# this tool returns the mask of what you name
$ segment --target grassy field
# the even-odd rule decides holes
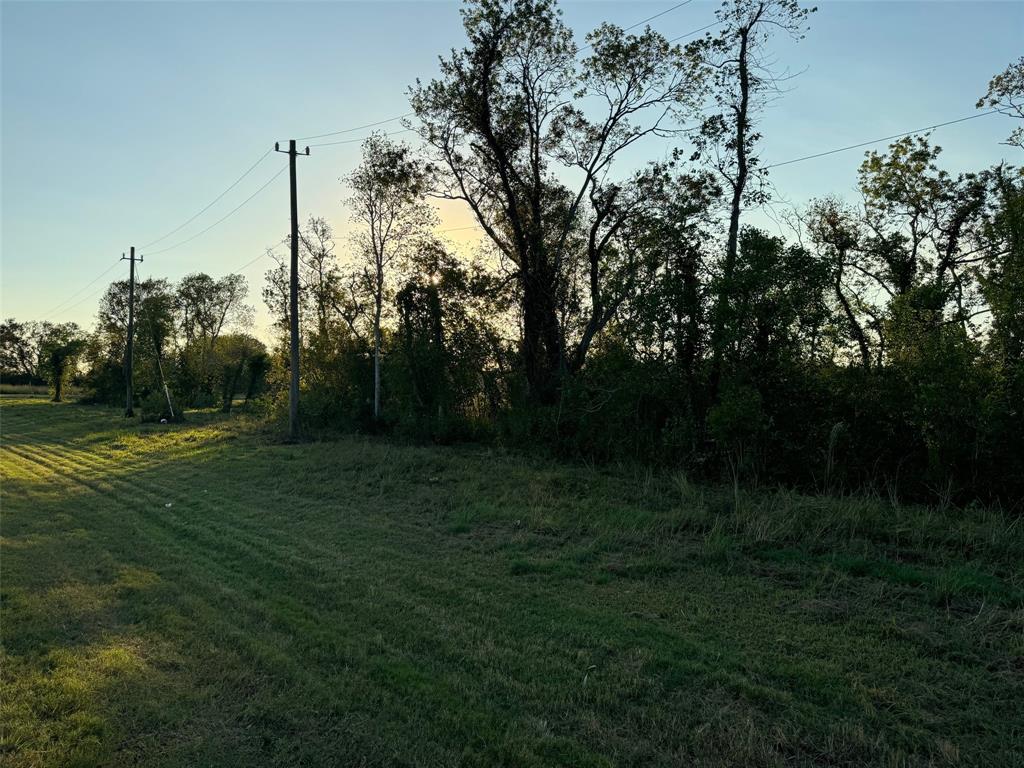
[[[9,396],[11,395],[29,397],[36,396],[50,396],[50,388],[46,385],[18,384],[11,384],[0,382],[0,395]]]
[[[5,766],[541,766],[1024,765],[1024,521],[992,512],[943,513],[856,499],[826,500],[781,492],[742,497],[693,486],[680,477],[555,465],[480,449],[418,448],[360,439],[288,447],[253,422],[196,413],[185,426],[127,426],[114,410],[5,398],[0,403],[2,438],[2,692],[0,760]]]

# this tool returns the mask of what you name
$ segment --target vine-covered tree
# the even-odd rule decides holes
[[[412,89],[411,101],[421,135],[441,169],[436,193],[466,203],[505,261],[519,288],[523,362],[531,399],[544,404],[556,398],[561,378],[581,370],[594,339],[634,285],[639,256],[629,241],[630,223],[647,201],[641,192],[646,173],[612,175],[618,156],[645,138],[671,135],[679,120],[693,114],[702,97],[703,64],[649,29],[634,35],[607,23],[587,35],[589,53],[579,62],[577,48],[553,0],[480,0],[466,4],[462,12],[469,45],[441,61],[441,77]]]
[[[40,342],[40,351],[42,367],[53,393],[52,402],[62,402],[67,373],[76,367],[79,356],[86,347],[86,337],[78,325],[72,322],[48,325]]]

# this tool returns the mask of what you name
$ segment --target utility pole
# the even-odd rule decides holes
[[[125,418],[134,417],[133,406],[133,351],[134,317],[135,261],[143,263],[142,255],[136,258],[134,245],[130,249],[130,256],[126,257],[122,254],[121,260],[129,260],[130,264],[129,297],[127,337],[125,360],[126,398]]]
[[[289,312],[290,338],[290,380],[289,403],[289,439],[295,441],[299,436],[299,329],[298,306],[298,227],[296,165],[296,141],[291,139],[287,152],[289,159],[290,180],[291,246]],[[275,142],[275,151],[281,152],[279,144]],[[308,145],[303,154],[309,155]]]

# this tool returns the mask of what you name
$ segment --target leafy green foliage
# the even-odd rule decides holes
[[[987,92],[976,104],[977,108],[988,107],[1015,118],[1024,120],[1024,56],[1012,63],[1002,72],[993,77],[989,84]],[[1024,127],[1019,126],[1014,129],[1005,143],[1024,149]]]
[[[87,341],[82,331],[74,322],[51,325],[47,324],[39,343],[40,364],[43,374],[50,386],[54,402],[62,402],[64,387],[68,373],[77,367],[79,357],[86,348]]]

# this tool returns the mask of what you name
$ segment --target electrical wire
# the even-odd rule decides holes
[[[964,122],[997,113],[999,110],[992,109],[984,112],[896,134],[804,156],[785,161],[764,166],[764,170],[775,168],[835,154]],[[120,264],[120,258],[88,283],[44,314],[43,317],[63,314],[96,296],[100,292],[94,292],[69,305],[67,304],[108,274]],[[209,231],[227,219],[254,198],[284,172],[286,166],[281,169],[250,196],[222,218],[188,239],[149,254],[153,255],[164,252],[188,243]],[[265,252],[234,270],[237,273],[269,255]],[[472,225],[463,227],[449,228],[437,231],[441,233],[478,229],[480,225]],[[341,141],[310,146],[329,146],[334,144],[353,143],[362,139]],[[391,135],[408,131],[408,129],[387,134]]]
[[[763,167],[766,170],[835,154],[963,122],[996,113],[995,109],[954,120],[942,122],[921,128],[771,164]],[[213,200],[190,218],[164,235],[139,247],[147,248],[166,239],[194,221],[222,199],[264,161],[274,149],[269,149]],[[156,255],[182,246],[205,234],[228,219],[265,189],[285,171],[286,165],[241,203],[211,225],[181,242],[143,255]],[[119,265],[119,260],[87,284],[49,311],[46,315],[67,312],[93,296],[90,295],[68,306],[68,302],[74,299]],[[335,136],[375,127],[406,118],[414,114],[412,112],[354,127],[310,136],[300,137],[298,141]],[[690,4],[693,0],[685,0],[627,27],[623,31],[631,30]],[[721,23],[717,21],[668,40],[670,44],[712,28]],[[312,147],[324,147],[364,142],[365,137],[308,145]],[[478,229],[478,224],[466,227],[448,228],[438,233]],[[238,269],[245,269],[266,256],[265,252]],[[407,128],[383,134],[389,136],[413,131]]]
[[[180,225],[166,234],[141,246],[140,249],[149,247],[164,240],[182,229],[208,210],[221,199],[239,183],[265,159],[274,149],[270,148],[252,165],[239,177],[212,201],[197,213]]]
[[[483,229],[482,225],[476,224],[468,226],[451,228],[449,228],[436,231],[438,234],[443,233],[468,230],[475,229]]]
[[[404,114],[355,127],[297,138],[296,141],[304,141],[349,133],[382,125],[402,119],[414,116],[415,112],[409,112]],[[685,0],[667,9],[626,27],[623,31],[629,31],[691,3],[694,0]],[[688,36],[706,30],[720,22],[715,23],[686,34],[669,41],[670,43]],[[350,143],[348,142],[332,142],[311,146],[328,146],[338,143]],[[582,51],[592,47],[590,44],[578,50]]]
[[[367,140],[368,136],[362,136],[358,138],[347,138],[340,141],[326,141],[316,144],[309,144],[310,147],[317,146],[336,146],[339,144],[355,144]],[[395,131],[390,131],[384,134],[386,136],[393,136],[399,133],[413,133],[413,128],[402,128],[401,130]]]
[[[265,189],[285,171],[289,166],[285,165],[275,173],[272,177],[241,203],[221,218],[206,228],[188,238],[173,245],[141,255],[153,255],[160,254],[186,244],[206,233],[227,219],[243,207]]]
[[[668,40],[667,43],[670,44],[712,28],[719,25],[722,22],[717,21],[692,31]]]
[[[264,250],[264,252],[244,264],[229,271],[229,273],[238,273],[264,258],[271,258],[273,250],[288,240],[288,236],[280,240],[271,247]]]
[[[117,267],[123,260],[119,259],[111,265],[91,281],[79,289],[74,293],[48,311],[44,313],[44,317],[52,316],[53,314],[64,310],[64,305],[71,301]]]
[[[244,264],[229,271],[229,274],[240,273],[248,267],[264,258],[268,258],[269,254],[265,252],[255,258]]]
[[[405,114],[379,121],[351,128],[315,135],[297,138],[296,141],[303,141],[343,134],[374,127],[398,120],[408,117],[413,116],[414,113],[410,112]]]
[[[685,0],[667,9],[642,20],[624,29],[623,31],[629,31],[678,9],[691,3],[693,0]]]
[[[986,116],[997,112],[999,110],[991,110],[981,113],[924,127],[901,133],[830,150],[764,166],[764,170],[775,168],[807,160],[814,159],[895,139],[904,137]]]
[[[49,316],[54,317],[58,317],[79,306],[89,300],[95,299],[107,290],[110,286],[102,286],[99,290],[94,291],[70,305],[69,305],[54,313],[48,313]]]
[[[627,32],[678,9],[689,4],[693,0],[686,0],[667,9],[624,28],[622,31]],[[593,48],[593,44],[588,44],[579,48],[577,53],[581,53],[589,49]]]

